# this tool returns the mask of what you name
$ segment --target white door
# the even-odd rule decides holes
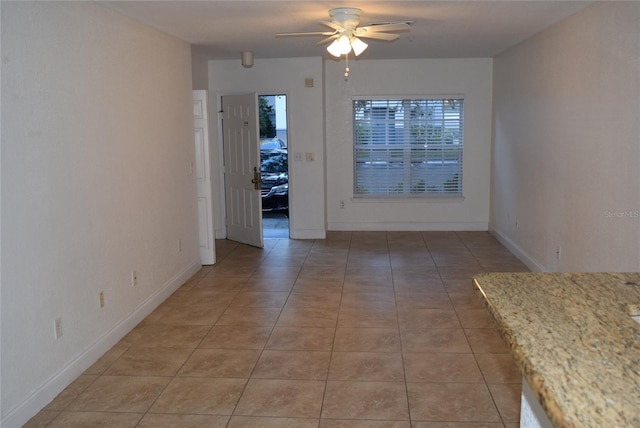
[[[222,96],[222,122],[225,171],[225,190],[227,239],[236,241],[258,247],[264,247],[262,221],[262,206],[260,184],[260,170],[258,96],[255,92],[251,94]]]
[[[195,172],[197,184],[198,232],[199,232],[199,245],[201,261],[202,265],[210,265],[215,263],[215,245],[213,225],[210,168],[208,122],[207,99],[207,91],[203,90],[193,90],[193,97],[194,130],[195,144]]]

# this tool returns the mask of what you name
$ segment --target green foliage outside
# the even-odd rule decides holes
[[[260,138],[274,138],[276,135],[276,127],[271,118],[275,116],[275,113],[272,106],[269,105],[267,99],[263,97],[259,97],[259,111],[260,133]]]

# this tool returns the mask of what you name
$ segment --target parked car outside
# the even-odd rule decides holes
[[[260,150],[273,150],[286,149],[287,147],[285,142],[275,136],[274,138],[266,138],[260,139]]]
[[[262,183],[261,187],[262,203],[262,209],[265,211],[288,211],[288,157],[287,150],[279,149],[261,150],[261,173]]]

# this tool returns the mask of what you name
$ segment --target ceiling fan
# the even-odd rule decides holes
[[[367,38],[388,41],[393,41],[400,37],[392,32],[409,31],[412,21],[376,23],[361,27],[358,26],[360,22],[361,10],[356,8],[334,8],[329,11],[331,21],[319,21],[319,23],[332,29],[334,31],[314,32],[282,33],[276,34],[277,37],[302,36],[328,36],[317,44],[322,44],[332,42],[327,48],[328,53],[336,57],[346,55],[352,51],[358,57],[369,45],[360,39]]]

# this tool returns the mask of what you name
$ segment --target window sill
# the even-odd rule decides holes
[[[355,196],[351,198],[351,203],[438,203],[461,202],[465,201],[465,197],[460,195],[453,195],[449,196],[443,195],[431,195],[429,196],[422,196],[418,197],[414,196],[389,196],[385,197],[381,196],[373,197]]]

